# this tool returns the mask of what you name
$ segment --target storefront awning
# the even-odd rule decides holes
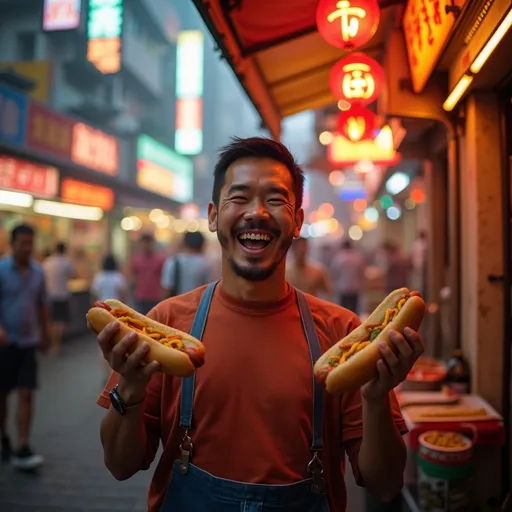
[[[280,119],[306,110],[323,107],[336,101],[329,89],[329,74],[332,67],[345,53],[324,41],[317,31],[315,18],[318,0],[218,0],[194,0],[195,5],[223,54],[258,111],[266,127],[276,139],[280,137]],[[371,41],[361,50],[377,60],[381,58],[389,32],[395,22],[396,10],[406,1],[396,0],[380,0],[381,18],[378,31]]]

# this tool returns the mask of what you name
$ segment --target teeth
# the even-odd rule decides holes
[[[271,237],[267,235],[263,234],[245,233],[242,234],[238,237],[242,240],[257,240],[270,241]]]

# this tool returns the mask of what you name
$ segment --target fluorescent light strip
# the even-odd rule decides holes
[[[475,74],[479,72],[492,54],[500,42],[504,37],[512,25],[512,10],[510,10],[493,34],[489,40],[482,49],[470,67],[470,71]]]
[[[12,192],[7,190],[0,190],[0,204],[18,207],[24,207],[28,208],[32,206],[33,202],[33,197],[29,194],[16,192]]]
[[[84,220],[97,221],[102,219],[103,215],[102,208],[64,203],[42,200],[35,200],[33,208],[34,212],[40,214],[55,216],[80,220]]]
[[[473,77],[469,75],[464,75],[457,84],[447,98],[443,104],[443,109],[446,111],[452,111],[464,94],[473,80]]]

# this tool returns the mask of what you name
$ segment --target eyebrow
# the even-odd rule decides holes
[[[230,195],[237,192],[246,192],[251,188],[247,185],[243,184],[232,184],[229,188],[227,193]]]
[[[273,194],[279,194],[284,196],[289,199],[290,195],[289,190],[286,188],[278,186],[273,186],[269,188],[269,192]]]

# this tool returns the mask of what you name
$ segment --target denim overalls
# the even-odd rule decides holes
[[[329,512],[329,507],[326,499],[322,465],[318,454],[323,449],[323,390],[316,382],[312,371],[311,376],[314,395],[312,416],[313,438],[311,447],[312,457],[306,467],[309,478],[289,485],[273,485],[246,483],[216,477],[192,464],[193,446],[191,438],[195,375],[182,381],[180,409],[180,426],[185,430],[180,448],[182,456],[180,460],[175,461],[171,478],[164,500],[161,512],[272,512],[276,511],[297,512]],[[309,306],[303,293],[296,289],[297,302],[308,345],[312,366],[322,353]],[[192,336],[201,339],[204,331],[213,294],[217,283],[212,283],[205,291],[198,308],[191,331]]]

